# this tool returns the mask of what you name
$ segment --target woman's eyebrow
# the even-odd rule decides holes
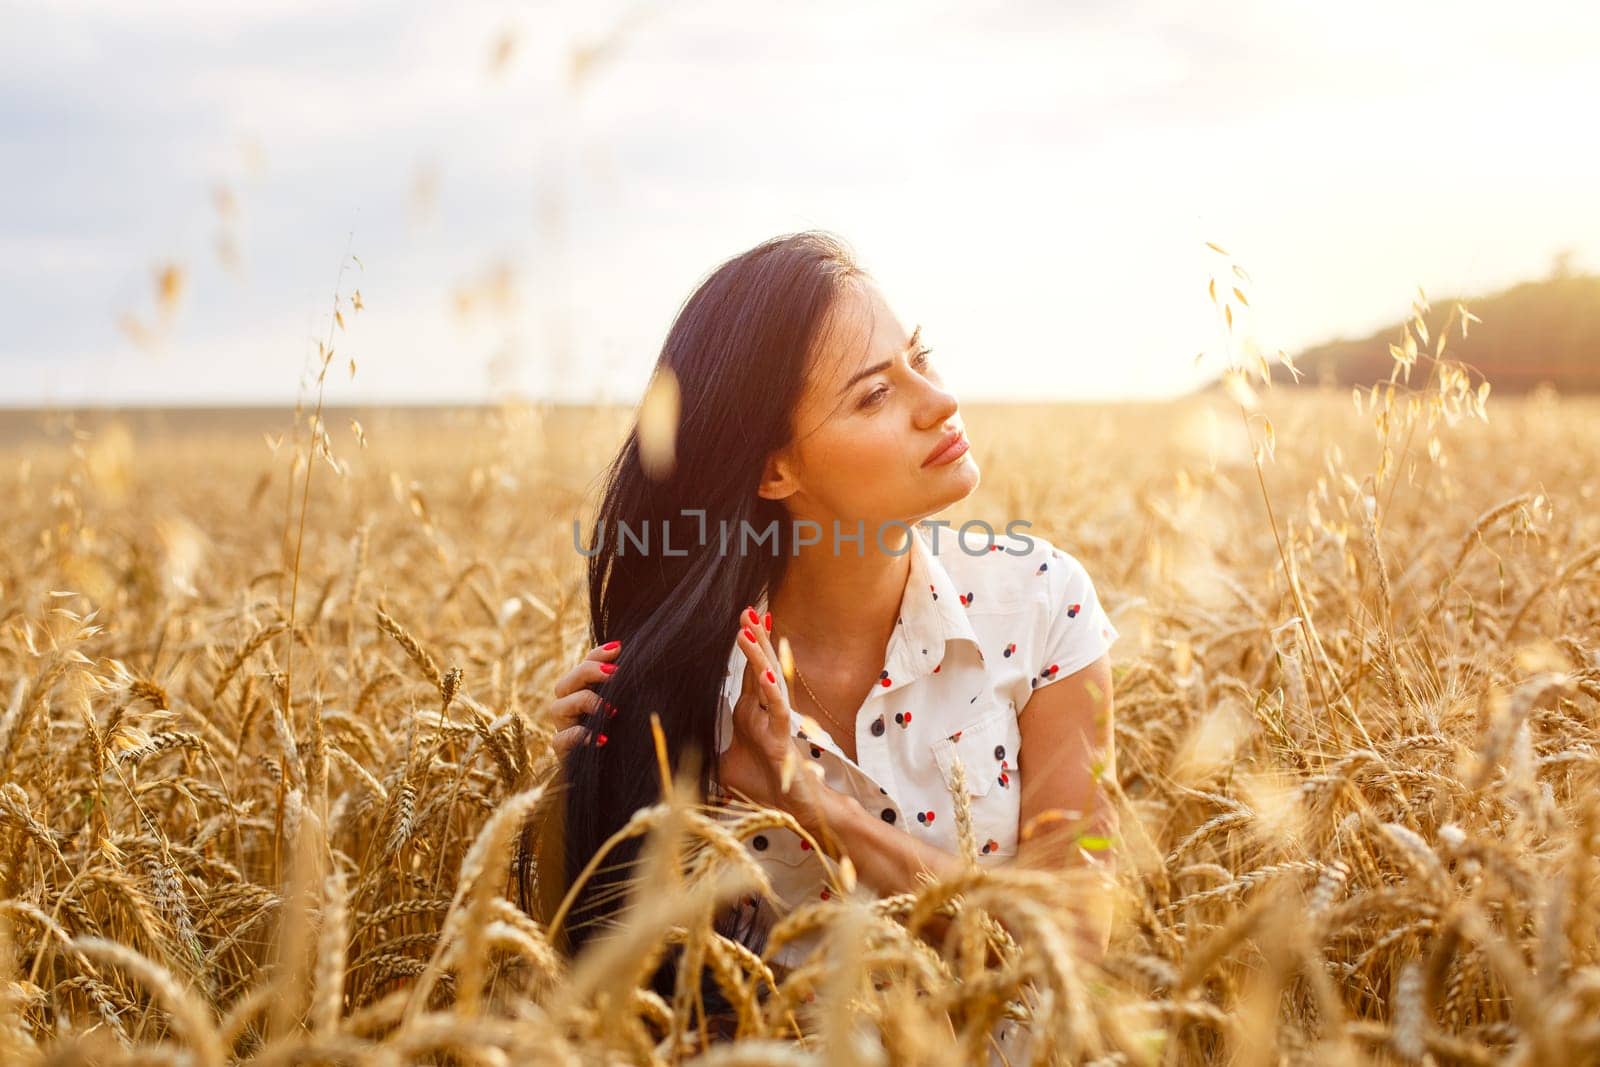
[[[885,370],[892,365],[890,361],[883,361],[859,371],[843,386],[840,392],[846,392],[862,379]],[[902,353],[902,355],[915,349],[919,341],[922,326],[919,322],[914,329]]]

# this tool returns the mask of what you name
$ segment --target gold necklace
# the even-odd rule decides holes
[[[853,736],[853,731],[842,724],[830,714],[806,682],[796,663],[794,666],[794,671],[796,677],[818,708],[828,720],[841,729],[846,736]]]

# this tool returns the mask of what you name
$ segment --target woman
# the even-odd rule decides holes
[[[685,302],[666,340],[658,364],[674,374],[683,400],[670,473],[655,481],[641,463],[637,427],[613,462],[588,548],[591,629],[598,646],[557,685],[563,811],[528,828],[519,865],[525,907],[547,916],[604,841],[661,792],[649,716],[658,713],[672,764],[695,752],[704,797],[738,795],[788,812],[834,856],[849,853],[863,894],[886,895],[914,888],[916,872],[949,873],[959,868],[953,797],[946,788],[958,760],[965,768],[979,863],[1104,863],[1115,820],[1097,777],[1112,769],[1112,693],[1107,649],[1117,636],[1078,560],[1034,534],[966,535],[922,521],[971,495],[981,478],[953,394],[945,387],[917,328],[910,331],[840,239],[814,230],[768,240],[718,267]],[[755,835],[745,845],[771,875],[778,900],[749,902],[725,915],[718,929],[761,953],[774,916],[830,892],[822,864],[803,837],[784,829]],[[609,854],[558,930],[573,953],[616,914],[637,843]],[[781,789],[783,761],[791,749],[823,773],[794,773],[789,793]],[[1068,815],[1023,844],[1018,829],[1052,808]],[[796,685],[790,688],[775,651],[781,637],[790,644]],[[790,945],[774,961],[792,965],[810,944]],[[669,966],[657,975],[657,990],[671,992]]]

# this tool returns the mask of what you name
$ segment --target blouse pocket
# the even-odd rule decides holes
[[[805,848],[801,837],[786,827],[771,827],[757,832],[746,839],[746,847],[760,863],[775,863],[790,867],[798,866],[814,856],[812,850]]]
[[[980,859],[1016,853],[1020,807],[1020,785],[1016,769],[1020,730],[1012,705],[1001,702],[975,715],[967,724],[931,744],[933,756],[943,776],[947,790],[952,789],[957,760],[964,766],[969,806]],[[953,822],[947,829],[950,847],[957,847]]]
[[[953,788],[955,762],[959,760],[965,767],[967,792],[974,797],[986,797],[1000,781],[1002,773],[1008,773],[1016,764],[1015,747],[1020,739],[1020,733],[1010,706],[1001,706],[988,709],[979,717],[932,744],[934,758],[949,786]]]
[[[771,902],[779,915],[786,914],[799,905],[830,897],[826,885],[826,873],[821,859],[814,850],[806,847],[802,838],[788,827],[773,827],[759,831],[746,839],[746,849],[762,868],[771,884],[775,899]]]

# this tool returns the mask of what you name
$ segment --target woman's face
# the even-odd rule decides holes
[[[873,280],[858,276],[842,293],[808,371],[804,394],[793,418],[794,440],[769,459],[761,496],[784,500],[792,518],[819,522],[824,543],[831,543],[833,520],[839,519],[841,535],[855,533],[857,519],[865,521],[864,551],[873,549],[878,525],[891,519],[914,523],[968,496],[980,483],[980,470],[970,451],[965,452],[965,431],[956,398],[942,383],[926,343],[896,315]],[[958,432],[962,436],[954,451],[941,449]]]

